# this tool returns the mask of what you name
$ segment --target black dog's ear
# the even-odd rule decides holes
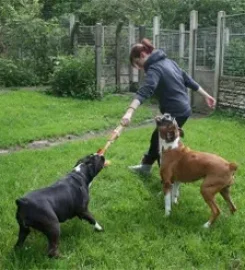
[[[82,162],[77,161],[73,167],[75,168],[77,166]]]
[[[161,116],[156,116],[155,119],[156,124],[159,125],[161,124],[162,118]]]
[[[79,164],[83,163],[83,159],[79,159],[75,164],[74,167],[78,166]]]
[[[179,128],[178,127],[179,133],[181,138],[184,138],[184,133],[183,129]]]
[[[94,154],[90,154],[86,156],[79,159],[76,163],[74,167],[76,167],[78,165],[83,163],[86,164],[89,162],[90,162],[92,156],[94,156]]]

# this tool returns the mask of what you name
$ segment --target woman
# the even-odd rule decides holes
[[[129,125],[134,112],[143,102],[154,94],[157,98],[159,102],[159,106],[161,114],[169,113],[175,118],[180,128],[183,126],[191,114],[191,107],[187,87],[201,94],[209,107],[214,108],[216,103],[215,99],[202,89],[202,87],[196,82],[173,61],[167,58],[167,57],[163,50],[159,49],[155,50],[149,39],[143,39],[141,43],[136,44],[132,47],[130,55],[130,61],[132,66],[138,69],[144,69],[145,73],[145,77],[144,81],[127,110],[120,123],[125,126]],[[141,164],[134,166],[130,166],[129,168],[137,172],[149,173],[153,164],[157,159],[159,164],[158,137],[158,133],[156,128],[152,135],[149,149],[142,159]]]

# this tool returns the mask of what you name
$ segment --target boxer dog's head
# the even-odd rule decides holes
[[[167,113],[166,113],[162,115],[164,116],[157,116],[155,119],[157,127],[159,132],[160,138],[166,142],[166,143],[170,143],[174,141],[179,137],[184,137],[184,133],[182,129],[178,127],[178,125],[174,117]]]
[[[84,157],[78,160],[74,167],[74,169],[76,172],[80,172],[88,174],[92,180],[100,171],[101,171],[104,166],[105,161],[105,157],[102,155],[98,155],[97,153],[95,154],[91,154]]]

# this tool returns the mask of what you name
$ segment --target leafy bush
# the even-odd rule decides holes
[[[51,85],[51,92],[56,95],[63,96],[70,96],[79,98],[84,99],[94,99],[99,97],[98,93],[96,93],[95,86],[95,68],[94,53],[88,48],[86,48],[81,50],[80,54],[76,57],[72,56],[66,56],[57,58],[57,64],[51,77],[50,83]]]
[[[225,49],[224,62],[224,72],[223,70],[224,75],[237,76],[241,76],[241,77],[245,76],[245,43],[243,39],[233,39]]]
[[[0,58],[0,85],[3,86],[7,87],[14,86],[27,86],[34,85],[36,82],[36,78],[34,74],[29,70],[25,68],[18,63],[19,62],[14,62],[13,60],[3,59],[5,58]]]

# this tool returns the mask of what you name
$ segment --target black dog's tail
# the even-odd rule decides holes
[[[20,199],[16,199],[16,201],[15,201],[17,206],[20,207],[27,205],[28,203],[27,199],[23,198],[18,198]]]
[[[15,201],[17,206],[16,218],[18,222],[20,225],[21,226],[26,227],[26,228],[30,226],[30,224],[28,224],[28,220],[26,214],[27,214],[26,207],[28,205],[28,201],[24,198],[20,198]]]

